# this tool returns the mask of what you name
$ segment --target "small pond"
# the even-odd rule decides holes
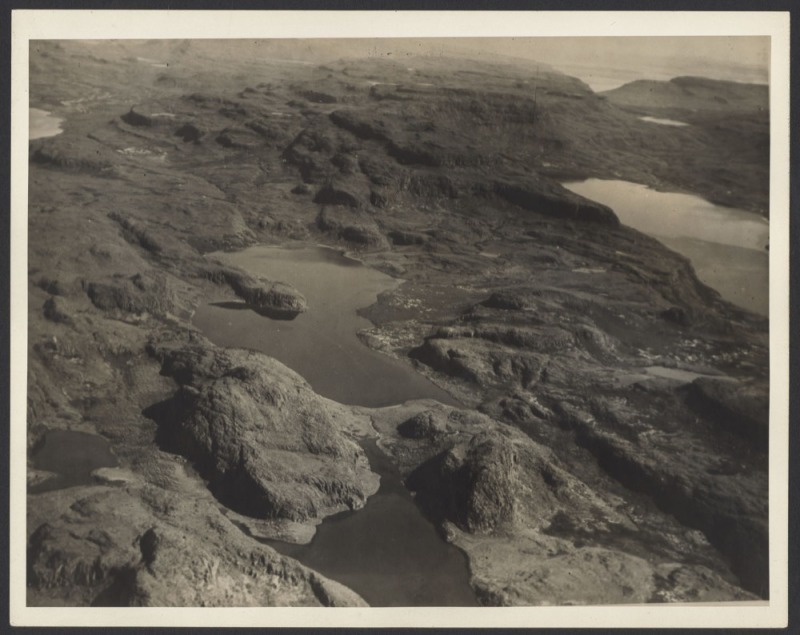
[[[728,301],[762,315],[768,315],[769,259],[766,247],[769,241],[769,222],[755,214],[738,209],[717,206],[699,197],[687,194],[660,192],[636,183],[616,180],[589,179],[582,182],[564,183],[565,187],[578,194],[609,206],[616,212],[622,223],[657,238],[665,245],[690,259],[699,279],[716,290]]]
[[[29,140],[44,138],[59,134],[63,131],[60,125],[63,119],[54,116],[47,111],[36,108],[29,108]]]
[[[216,253],[212,256],[257,276],[290,283],[305,295],[310,308],[292,320],[272,320],[251,310],[243,303],[230,297],[220,298],[199,307],[192,321],[212,341],[219,346],[247,348],[260,351],[277,359],[302,375],[319,394],[345,404],[379,407],[397,404],[411,399],[432,398],[451,405],[459,405],[450,395],[418,373],[409,365],[370,349],[359,340],[357,332],[373,325],[355,312],[374,303],[379,293],[396,287],[400,282],[332,249],[318,246],[280,247],[261,245],[234,253]]]
[[[688,383],[700,378],[712,378],[721,381],[736,381],[733,379],[723,375],[712,375],[683,369],[660,366],[649,366],[644,369],[645,373],[658,377],[677,380]]]
[[[676,120],[665,118],[659,118],[648,116],[640,116],[639,119],[646,122],[662,125],[680,127],[685,127],[690,125],[688,123]]]
[[[109,443],[101,435],[77,431],[55,429],[46,432],[41,443],[32,456],[33,464],[36,469],[55,473],[57,475],[29,489],[29,493],[34,494],[92,483],[92,472],[100,467],[117,467],[117,459],[111,451]]]

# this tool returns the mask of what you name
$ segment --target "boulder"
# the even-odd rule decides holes
[[[436,411],[430,410],[420,412],[398,425],[397,430],[399,434],[403,437],[414,439],[433,439],[447,433],[448,429],[446,422],[441,420],[441,418]]]
[[[329,184],[319,190],[313,200],[316,204],[325,205],[354,207],[359,207],[360,203],[357,197],[351,193],[343,189],[337,188]]]
[[[192,123],[185,123],[175,131],[174,135],[180,137],[185,142],[193,142],[197,143],[204,136],[205,132],[196,125]]]
[[[135,106],[132,106],[128,112],[121,116],[121,119],[126,123],[132,126],[141,127],[148,127],[153,125],[153,120],[151,116]]]

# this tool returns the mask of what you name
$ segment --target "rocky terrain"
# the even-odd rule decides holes
[[[667,82],[661,81],[638,80],[601,94],[610,102],[629,112],[641,115],[670,119],[690,124],[688,128],[672,129],[684,143],[693,143],[687,139],[695,136],[708,150],[681,157],[681,167],[663,166],[666,171],[675,170],[682,173],[687,167],[692,167],[696,173],[693,179],[685,184],[690,190],[701,193],[709,200],[727,206],[739,206],[768,216],[769,189],[769,86],[716,80],[699,77],[677,77]]]
[[[767,213],[766,113],[754,114],[752,93],[720,92],[726,107],[714,111],[717,84],[705,81],[685,113],[673,100],[662,115],[693,117],[700,131],[649,124],[637,115],[655,112],[636,87],[598,96],[579,80],[554,72],[446,58],[351,59],[291,64],[264,48],[256,56],[193,42],[41,42],[31,48],[31,105],[64,117],[63,134],[30,142],[28,412],[29,486],[47,479],[34,460],[49,430],[89,431],[106,438],[119,464],[96,471],[89,483],[28,495],[28,602],[32,605],[336,606],[364,604],[359,595],[256,540],[255,536],[307,542],[324,517],[363,506],[379,485],[357,440],[372,436],[401,471],[421,510],[468,557],[472,588],[486,606],[742,600],[768,598],[768,322],[726,302],[697,280],[688,261],[639,232],[620,225],[613,210],[568,192],[557,180],[589,177],[622,178],[665,189],[686,191]],[[375,326],[360,334],[364,344],[398,359],[447,389],[461,407],[422,401],[377,410],[338,404],[315,394],[302,377],[260,352],[217,348],[191,324],[195,307],[221,292],[244,301],[271,320],[313,310],[299,289],[223,265],[207,254],[261,243],[280,244],[299,241],[340,247],[404,283],[361,311]],[[761,144],[743,151],[747,138],[727,126],[751,130]],[[684,93],[699,81],[675,80]]]

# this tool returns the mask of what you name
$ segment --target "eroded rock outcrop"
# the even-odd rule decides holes
[[[124,313],[142,314],[147,313],[161,316],[174,312],[179,305],[172,287],[172,281],[163,273],[159,271],[148,271],[135,274],[129,278],[118,278],[105,282],[84,281],[84,286],[86,294],[94,306],[105,311],[116,311]]]
[[[550,215],[571,220],[594,222],[615,226],[619,225],[619,220],[613,210],[604,205],[589,200],[569,192],[559,185],[551,182],[519,182],[499,181],[494,184],[494,190],[500,197],[524,209],[542,214]]]
[[[516,468],[517,458],[513,448],[503,439],[487,434],[474,436],[466,446],[456,446],[434,460],[434,464],[412,475],[407,484],[417,492],[420,503],[433,513],[442,513],[444,517],[471,532],[481,532],[490,531],[513,520],[515,505],[515,491],[519,483],[519,475]]]
[[[205,134],[205,131],[193,123],[185,123],[175,130],[174,135],[181,138],[185,142],[191,142],[198,143]]]
[[[227,283],[238,297],[245,301],[253,310],[275,319],[291,319],[308,309],[308,304],[301,292],[288,283],[257,278],[243,272],[227,267],[221,267],[205,272],[210,279]]]
[[[317,182],[328,175],[329,165],[328,155],[334,151],[335,143],[331,135],[317,128],[310,128],[302,131],[285,149],[282,154],[283,158],[298,168],[304,181],[310,183]]]
[[[381,442],[406,475],[406,483],[427,515],[441,526],[444,536],[469,554],[473,586],[482,605],[551,604],[568,595],[586,603],[752,599],[752,595],[737,588],[731,575],[698,531],[690,535],[680,524],[637,515],[617,497],[576,476],[555,452],[515,429],[472,411],[440,407],[423,409],[409,405],[403,411],[374,418],[377,426],[386,435]],[[392,416],[403,419],[392,427]]]
[[[319,190],[313,199],[314,203],[322,205],[342,206],[353,207],[358,207],[360,203],[357,197],[344,189],[337,188],[329,184]]]
[[[140,127],[145,126],[149,127],[153,125],[153,119],[149,113],[143,112],[141,107],[132,106],[129,111],[120,117],[124,122],[132,126]]]
[[[388,245],[388,241],[375,222],[370,216],[355,209],[339,206],[323,208],[318,215],[316,224],[319,229],[337,239],[344,241],[362,249],[385,249]]]
[[[34,163],[78,173],[100,175],[110,175],[114,173],[114,165],[116,158],[107,148],[89,149],[80,144],[57,137],[53,137],[35,141],[30,144],[30,160]]]
[[[89,487],[72,490],[73,502],[67,506],[64,491],[39,496],[63,512],[43,523],[34,512],[28,516],[32,526],[28,542],[28,605],[48,606],[52,597],[57,595],[74,606],[334,606],[365,606],[363,600],[350,590],[245,537],[213,506],[204,506],[187,481],[181,494],[168,493],[161,489],[135,481],[122,488]],[[162,468],[173,472],[177,465],[162,462]]]
[[[159,422],[159,433],[164,446],[189,458],[209,481],[209,488],[230,508],[253,517],[297,520],[318,519],[340,510],[359,508],[377,487],[377,478],[371,471],[361,448],[338,429],[324,403],[298,375],[278,362],[262,355],[239,350],[173,349],[155,347],[153,352],[163,362],[163,372],[175,378],[181,386],[172,399],[151,409],[149,414]]]
[[[219,133],[215,139],[218,144],[226,148],[239,149],[255,148],[263,143],[262,137],[256,132],[249,129],[245,129],[236,127],[230,127]]]
[[[738,383],[710,378],[697,378],[687,389],[687,401],[699,413],[715,421],[719,426],[721,432],[739,434],[756,444],[762,449],[766,449],[768,441],[769,409],[769,401],[768,386],[761,382]]]

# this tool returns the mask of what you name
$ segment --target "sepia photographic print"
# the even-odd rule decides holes
[[[23,11],[13,15],[12,252],[11,622],[24,625],[342,626],[413,625],[771,626],[786,621],[786,537],[788,265],[788,14],[424,13],[209,13]]]

